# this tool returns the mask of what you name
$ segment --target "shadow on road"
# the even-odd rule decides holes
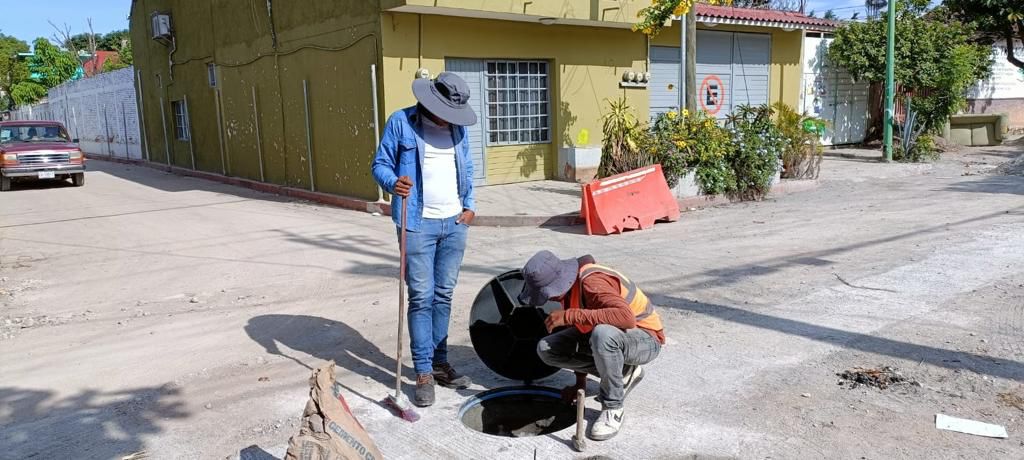
[[[930,234],[942,233],[954,228],[1007,217],[1024,216],[1024,206],[1017,207],[924,228],[874,239],[855,242],[835,247],[770,258],[731,267],[711,269],[687,275],[687,278],[697,280],[678,286],[679,276],[674,274],[660,279],[644,280],[645,285],[673,286],[685,290],[699,289],[706,285],[717,286],[727,286],[748,281],[752,277],[768,275],[795,266],[824,267],[834,263],[828,258],[866,248],[882,245],[906,239],[919,237]]]
[[[178,192],[203,191],[235,196],[245,198],[279,202],[290,202],[295,200],[287,197],[269,193],[264,193],[243,187],[225,184],[195,177],[184,176],[165,171],[142,166],[123,164],[105,161],[98,159],[91,159],[87,162],[88,172],[100,172],[143,186],[174,193]]]
[[[1016,176],[988,176],[982,179],[957,182],[942,189],[942,191],[978,193],[1024,195],[1024,177]]]
[[[334,360],[339,369],[338,373],[347,372],[368,378],[388,388],[393,388],[395,381],[393,372],[396,366],[394,358],[385,353],[356,330],[345,323],[316,316],[272,314],[251,318],[245,327],[246,333],[269,353],[288,358],[311,370],[319,366],[322,361]],[[306,362],[284,350],[281,346],[315,357],[319,362]],[[363,394],[350,387],[343,385],[348,391],[371,402],[378,403],[377,399]],[[403,375],[414,380],[415,376],[411,368],[403,365]],[[412,388],[402,390],[407,392]]]
[[[735,323],[778,332],[834,345],[839,347],[888,356],[895,358],[916,361],[954,370],[964,370],[986,375],[1024,382],[1024,363],[1000,358],[915,344],[822,326],[800,321],[772,316],[728,306],[690,301],[669,296],[651,294],[651,300],[661,307],[688,311]]]
[[[179,388],[164,386],[110,392],[87,390],[61,398],[52,391],[0,386],[0,445],[4,446],[0,458],[119,458],[146,450],[144,438],[163,432],[159,425],[162,420],[185,417],[189,415],[184,409]]]

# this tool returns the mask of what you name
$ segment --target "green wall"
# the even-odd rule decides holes
[[[263,176],[268,183],[311,189],[306,103],[302,84],[306,81],[315,190],[366,199],[377,199],[377,188],[368,172],[375,148],[370,67],[379,60],[379,11],[376,2],[357,0],[304,3],[301,7],[289,2],[274,2],[273,22],[264,0],[136,0],[132,6],[131,26],[137,74],[142,87],[141,110],[145,111],[146,131],[152,161],[165,162],[165,146],[169,146],[171,164],[191,169],[194,151],[196,169],[258,180]],[[170,56],[171,47],[151,39],[150,16],[154,11],[170,13],[175,34],[174,53]],[[171,101],[188,99],[192,136],[191,143],[174,139],[174,124]],[[216,64],[217,88],[209,86],[207,64]],[[166,143],[159,110],[163,97],[167,136]]]

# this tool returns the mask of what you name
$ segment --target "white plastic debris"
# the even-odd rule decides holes
[[[998,438],[1008,438],[1007,430],[1003,426],[971,420],[953,417],[942,414],[936,414],[935,419],[936,428],[939,429],[987,437]]]

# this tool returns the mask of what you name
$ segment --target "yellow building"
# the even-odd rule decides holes
[[[546,179],[581,180],[592,178],[600,156],[601,116],[609,101],[624,96],[640,118],[678,106],[680,29],[677,20],[653,40],[630,29],[646,0],[567,0],[555,1],[489,0],[404,0],[305,2],[226,0],[134,0],[130,19],[148,160],[284,185],[372,200],[380,195],[368,172],[375,147],[375,123],[382,123],[390,113],[414,103],[410,82],[422,73],[457,72],[470,83],[481,122],[470,130],[478,184],[487,185]],[[783,101],[795,107],[800,99],[804,31],[831,28],[831,23],[791,13],[705,6],[698,8],[697,69],[700,105],[722,117],[737,105]]]

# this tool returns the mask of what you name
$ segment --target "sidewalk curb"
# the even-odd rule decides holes
[[[343,196],[300,189],[252,180],[174,166],[142,160],[111,157],[102,155],[86,154],[87,159],[145,167],[178,175],[198,178],[249,189],[265,193],[275,194],[290,197],[345,209],[385,215],[390,215],[390,203],[372,202]]]
[[[345,209],[385,215],[390,215],[391,207],[389,203],[373,202],[337,195],[306,190],[191,169],[143,160],[109,157],[104,155],[86,154],[87,159],[145,167],[182,176],[192,177],[249,189],[260,192],[280,195]],[[498,216],[478,215],[475,219],[473,225],[487,227],[559,227],[581,225],[585,222],[578,212],[557,215],[516,215]],[[682,212],[692,210],[725,205],[742,201],[721,195],[685,197],[677,200]],[[819,180],[794,180],[781,182],[772,187],[771,195],[779,195],[802,192],[815,189],[820,185]]]

